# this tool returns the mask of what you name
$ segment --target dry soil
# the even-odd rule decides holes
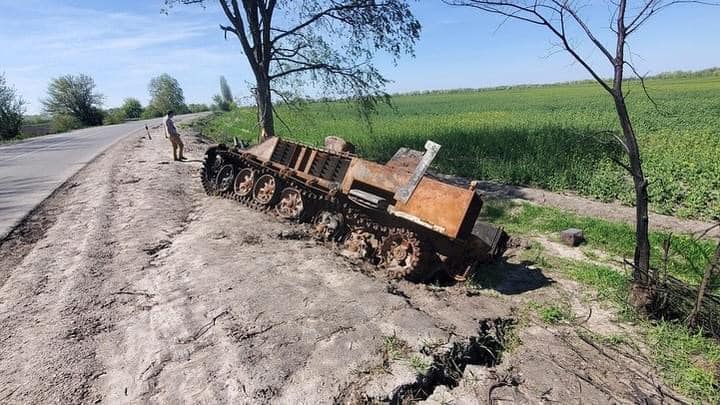
[[[492,269],[497,279],[494,290],[470,291],[463,286],[429,285],[394,282],[338,255],[336,250],[303,237],[304,225],[282,223],[273,217],[202,193],[198,175],[206,142],[187,135],[189,162],[172,162],[169,143],[157,132],[152,140],[131,137],[116,144],[66,183],[0,245],[0,403],[264,403],[295,404],[427,401],[431,403],[520,403],[631,403],[639,401],[672,402],[671,391],[662,386],[638,348],[601,346],[577,332],[611,333],[625,327],[574,283],[556,278],[508,253],[507,262]],[[551,327],[526,314],[528,302],[567,301],[578,317],[572,321]]]

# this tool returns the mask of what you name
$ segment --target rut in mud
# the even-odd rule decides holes
[[[388,398],[380,398],[379,400],[396,404],[407,403],[413,401],[426,400],[438,386],[444,386],[451,389],[457,387],[463,378],[466,365],[476,365],[488,367],[494,367],[500,362],[505,343],[504,338],[507,328],[511,328],[514,321],[510,319],[480,320],[479,334],[468,338],[463,341],[455,342],[440,353],[424,353],[432,356],[432,360],[426,373],[418,375],[416,381],[410,384],[405,384],[395,389]]]

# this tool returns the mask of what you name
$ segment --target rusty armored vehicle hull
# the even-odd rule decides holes
[[[387,272],[390,277],[423,281],[442,270],[455,280],[462,280],[477,268],[478,264],[491,262],[503,255],[508,237],[503,230],[484,223],[476,223],[483,203],[472,185],[467,188],[449,184],[427,175],[426,171],[441,146],[428,140],[424,153],[403,148],[385,165],[362,159],[352,153],[352,147],[339,138],[328,137],[324,149],[274,137],[248,148],[219,145],[207,150],[201,176],[206,193],[233,199],[250,207],[272,213],[288,220],[310,223],[316,237],[340,245],[343,254],[364,260]]]

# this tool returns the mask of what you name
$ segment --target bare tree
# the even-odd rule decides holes
[[[406,0],[295,0],[291,1],[263,0],[217,0],[231,25],[220,25],[221,30],[238,38],[255,78],[255,95],[262,138],[275,135],[274,126],[272,96],[276,95],[287,102],[287,93],[281,87],[282,83],[298,77],[307,79],[325,96],[349,96],[358,101],[363,111],[372,110],[380,100],[389,100],[383,89],[387,81],[370,62],[376,50],[388,51],[396,60],[402,53],[412,53],[415,41],[419,38],[420,25],[411,12]],[[177,4],[204,4],[213,0],[164,0],[168,7]]]
[[[636,220],[636,243],[634,255],[633,288],[632,300],[637,307],[644,308],[652,297],[650,274],[650,248],[648,234],[648,182],[643,171],[640,151],[630,114],[627,107],[623,87],[627,68],[641,80],[644,89],[644,81],[627,57],[628,38],[651,18],[672,5],[683,3],[718,4],[713,2],[691,1],[678,0],[674,1],[654,0],[645,0],[636,5],[631,5],[629,0],[610,1],[609,5],[610,13],[610,28],[613,33],[613,44],[606,45],[581,15],[582,4],[576,1],[566,0],[501,0],[497,1],[477,0],[441,0],[446,4],[473,8],[485,12],[503,16],[507,20],[516,20],[546,28],[559,41],[558,46],[572,56],[613,99],[618,119],[622,132],[622,137],[616,137],[628,158],[627,162],[616,161],[632,176],[635,192]],[[585,37],[595,49],[600,51],[603,62],[609,64],[613,72],[612,79],[606,80],[601,77],[600,70],[604,66],[592,62],[589,57],[584,56],[571,37],[576,32]]]

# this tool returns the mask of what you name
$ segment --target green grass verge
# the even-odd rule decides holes
[[[618,130],[612,101],[593,82],[561,85],[468,91],[440,92],[394,96],[395,109],[383,107],[371,119],[370,126],[357,116],[352,105],[341,102],[307,104],[299,111],[280,105],[276,108],[286,125],[276,120],[278,134],[309,143],[320,144],[326,135],[338,135],[356,144],[361,155],[374,160],[387,160],[401,145],[421,150],[426,139],[432,139],[444,146],[436,161],[436,168],[445,173],[515,184],[531,185],[553,190],[574,190],[586,196],[631,203],[633,199],[629,178],[609,158],[622,155],[608,135],[597,135],[598,131]],[[627,83],[628,101],[643,154],[644,168],[650,182],[651,207],[656,212],[687,217],[709,218],[720,215],[720,139],[717,132],[720,127],[720,74],[710,74],[694,77],[675,77],[647,80],[649,91],[660,106],[660,112],[647,100],[637,82]],[[257,135],[256,115],[253,109],[243,108],[205,120],[204,133],[225,143],[235,136],[250,141]]]
[[[664,321],[652,322],[639,318],[627,304],[630,278],[612,268],[576,261],[545,256],[540,248],[535,247],[526,254],[528,259],[542,262],[545,269],[558,272],[597,291],[599,298],[617,308],[621,319],[632,320],[636,323],[648,349],[651,359],[665,381],[679,392],[691,398],[698,403],[720,403],[720,343],[715,340],[704,337],[701,333],[693,333],[682,324]],[[541,318],[547,323],[557,323],[566,317],[561,307],[554,305],[534,306]],[[602,337],[605,344],[622,344],[627,342],[623,336]]]
[[[720,343],[693,332],[680,323],[664,321],[653,322],[642,319],[627,302],[630,283],[630,276],[610,267],[592,263],[549,256],[536,244],[523,254],[525,259],[535,263],[544,269],[557,272],[594,290],[600,300],[615,307],[621,319],[635,322],[638,326],[653,362],[666,382],[676,389],[699,403],[720,403]],[[628,225],[593,218],[583,217],[557,209],[526,204],[518,205],[500,201],[489,201],[486,205],[484,214],[497,224],[502,224],[510,233],[521,234],[556,233],[570,227],[582,228],[587,239],[587,247],[615,255],[632,257],[634,230]],[[712,252],[715,243],[707,241],[696,243],[686,235],[677,235],[668,270],[671,274],[691,282],[698,283],[701,276],[688,262],[693,260],[700,264],[705,262],[704,255]],[[547,323],[560,322],[565,316],[561,307],[556,305],[535,306],[539,317]],[[651,237],[654,255],[658,256],[664,234],[652,232]],[[612,336],[607,338],[609,343],[622,343],[623,337]]]
[[[664,379],[680,391],[703,403],[714,404],[720,403],[720,348],[719,342],[704,338],[700,333],[692,334],[684,326],[672,323],[663,322],[645,328],[645,336],[653,359],[659,366]]]
[[[556,324],[573,320],[574,314],[569,304],[565,302],[554,304],[543,304],[532,301],[528,305],[529,308],[535,311],[539,318],[544,322],[548,324]]]
[[[590,217],[579,216],[559,209],[534,205],[525,203],[520,205],[506,201],[486,201],[483,213],[491,222],[501,225],[511,234],[545,233],[556,234],[568,228],[578,228],[583,230],[588,248],[600,250],[611,255],[632,259],[634,252],[635,228],[623,223],[618,223]],[[673,234],[667,269],[668,274],[690,283],[697,284],[701,281],[708,259],[713,253],[716,245],[711,241],[704,240],[698,241],[687,235]],[[657,268],[663,268],[663,242],[669,234],[661,232],[650,232],[652,256],[651,264]],[[714,290],[720,290],[720,283],[716,282],[709,287]]]

